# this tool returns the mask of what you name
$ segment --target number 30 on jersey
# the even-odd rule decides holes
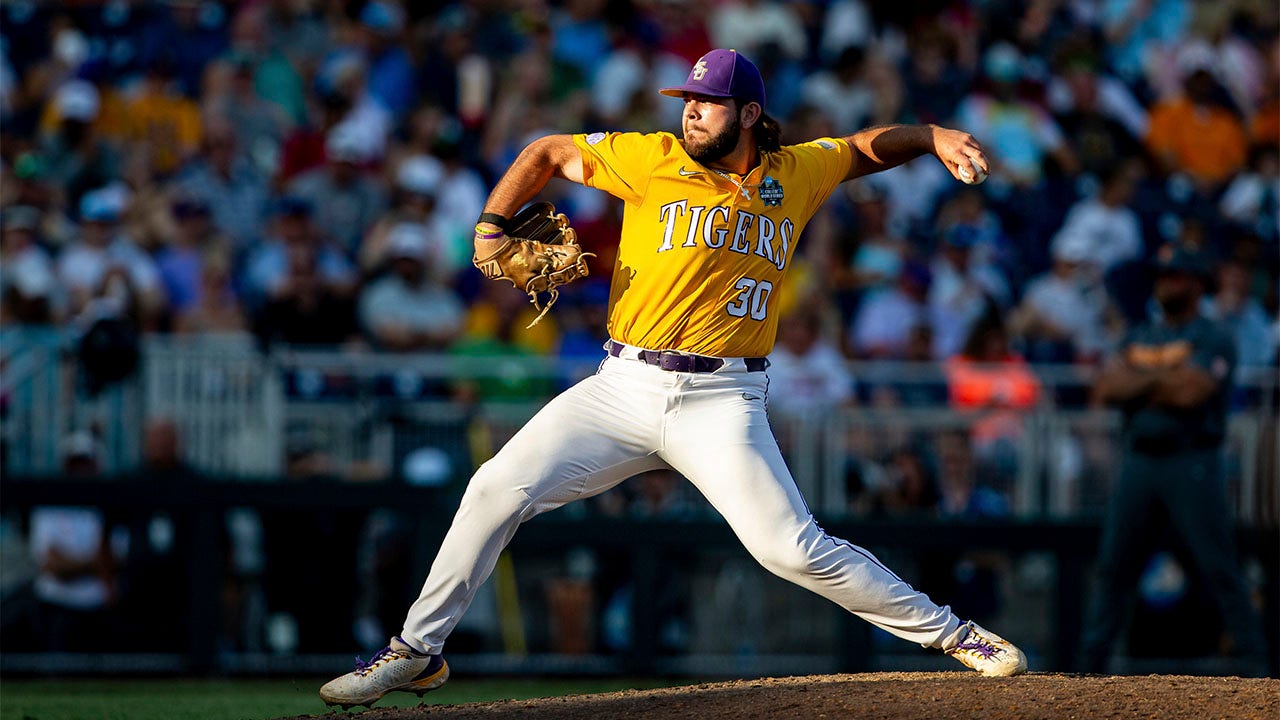
[[[736,298],[728,304],[726,310],[733,317],[749,317],[753,320],[761,321],[766,318],[767,308],[767,302],[773,289],[773,284],[766,280],[757,280],[747,277],[743,277],[735,285],[735,289],[740,291]]]

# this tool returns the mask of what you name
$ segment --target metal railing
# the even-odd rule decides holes
[[[59,473],[59,442],[70,430],[91,429],[100,437],[107,472],[130,472],[140,468],[142,435],[148,423],[163,420],[177,424],[184,461],[202,475],[267,479],[300,473],[366,479],[393,476],[424,483],[463,479],[524,423],[550,395],[595,371],[595,361],[571,363],[548,357],[493,358],[288,349],[262,353],[247,335],[146,337],[140,376],[90,399],[78,389],[74,359],[56,334],[5,335],[0,378],[5,471],[23,476]],[[989,416],[956,412],[944,406],[838,408],[820,416],[772,417],[774,428],[798,483],[815,510],[847,513],[890,480],[892,455],[903,448],[921,455],[939,484],[966,463],[981,483],[1006,497],[1010,513],[1023,517],[1067,517],[1100,509],[1121,456],[1117,413],[1058,407],[1055,399],[1086,390],[1092,373],[1077,366],[1032,366],[1045,390],[1040,405],[1005,420],[1006,435],[997,442],[957,443]],[[1245,368],[1240,375],[1242,406],[1230,417],[1226,468],[1239,517],[1249,522],[1277,519],[1275,372]],[[946,385],[940,365],[875,362],[850,364],[860,385]],[[486,397],[484,388],[518,388],[502,397]]]

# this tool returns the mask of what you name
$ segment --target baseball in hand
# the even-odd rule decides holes
[[[963,182],[970,185],[982,183],[988,176],[986,172],[982,170],[975,160],[970,157],[968,165],[964,164],[958,164],[957,169],[958,174]]]

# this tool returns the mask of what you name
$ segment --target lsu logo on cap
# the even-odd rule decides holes
[[[708,70],[705,60],[700,59],[695,65],[692,72],[693,79],[699,81],[703,79]]]

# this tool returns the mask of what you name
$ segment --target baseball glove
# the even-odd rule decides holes
[[[576,234],[563,213],[558,213],[550,202],[537,202],[521,211],[507,222],[504,235],[496,238],[476,236],[473,263],[488,279],[504,279],[527,293],[539,314],[528,327],[532,326],[542,319],[559,297],[558,287],[588,275],[586,259],[595,255],[583,252],[577,241]],[[550,295],[544,305],[539,301],[542,293]]]

